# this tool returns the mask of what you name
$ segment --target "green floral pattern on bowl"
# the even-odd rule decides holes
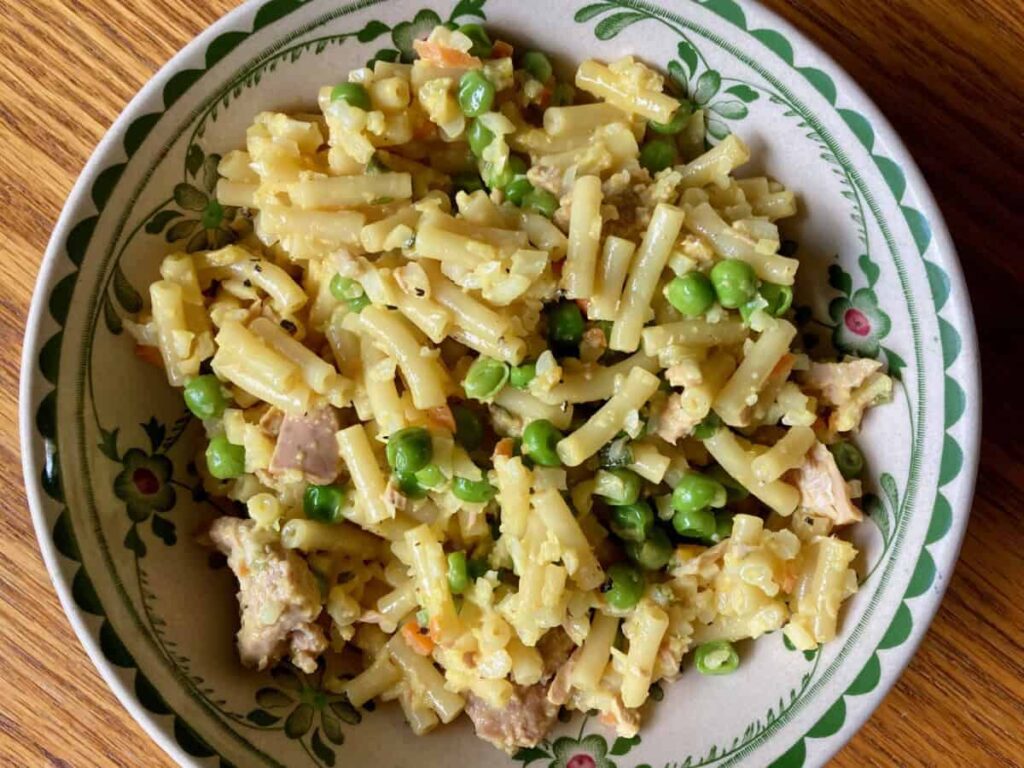
[[[928,623],[952,567],[972,489],[978,418],[977,357],[969,308],[953,251],[928,191],[889,128],[848,78],[786,25],[755,5],[725,0],[686,0],[665,7],[635,0],[564,4],[501,0],[461,0],[457,3],[366,0],[350,4],[273,0],[244,6],[203,35],[152,82],[115,127],[86,170],[54,235],[37,291],[25,347],[23,439],[27,486],[43,550],[75,629],[112,687],[158,742],[181,763],[192,765],[449,765],[454,754],[466,765],[532,764],[557,768],[764,765],[782,768],[822,764],[866,716],[893,682]],[[317,86],[364,62],[410,60],[413,42],[439,22],[494,24],[504,37],[570,58],[636,53],[664,68],[681,91],[707,110],[711,142],[740,131],[771,172],[802,194],[809,215],[790,235],[800,243],[801,273],[818,289],[798,295],[808,343],[830,344],[836,353],[878,357],[902,383],[895,402],[870,417],[864,432],[872,478],[863,504],[872,522],[854,533],[863,552],[862,591],[845,613],[841,638],[817,654],[796,653],[772,636],[744,646],[742,670],[725,685],[684,671],[681,683],[656,692],[640,737],[619,740],[587,716],[560,725],[548,740],[509,759],[470,737],[466,725],[420,739],[410,736],[394,706],[355,708],[312,676],[287,667],[263,675],[241,670],[234,657],[234,585],[229,573],[194,542],[208,519],[222,512],[203,492],[192,464],[198,431],[156,369],[135,358],[123,324],[143,308],[145,290],[163,253],[226,245],[236,210],[220,206],[212,196],[218,157],[240,144],[253,113],[312,100]]]

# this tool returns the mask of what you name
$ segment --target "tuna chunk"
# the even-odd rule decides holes
[[[241,615],[241,628],[237,636],[239,652],[243,664],[262,670],[272,666],[287,654],[297,667],[308,673],[316,671],[317,659],[327,648],[327,640],[321,627],[315,623],[321,612],[321,600],[319,587],[306,562],[293,551],[284,549],[274,534],[256,529],[254,521],[222,516],[210,528],[210,539],[227,556],[229,565],[239,581],[238,597]]]
[[[523,747],[532,747],[542,740],[556,720],[559,707],[548,700],[546,685],[538,684],[527,687],[516,685],[507,704],[502,708],[493,707],[472,693],[467,696],[466,712],[474,724],[478,736],[510,754]]]
[[[849,489],[836,464],[834,457],[824,444],[818,442],[808,455],[803,465],[793,472],[793,480],[801,494],[800,506],[815,515],[831,519],[837,525],[844,525],[862,520],[862,513],[851,501]]]
[[[295,469],[300,472],[308,482],[319,485],[330,484],[337,477],[339,469],[338,451],[335,434],[339,428],[338,419],[333,408],[326,406],[301,416],[286,415],[280,423],[275,449],[269,467],[273,474]]]
[[[672,393],[667,399],[664,406],[658,414],[656,422],[656,434],[670,444],[675,445],[679,439],[690,435],[695,427],[700,423],[701,419],[695,417],[685,411],[682,405],[681,398],[678,393]]]
[[[850,399],[852,392],[860,386],[873,374],[882,368],[880,361],[869,359],[853,359],[839,363],[812,363],[805,375],[805,381],[810,387],[819,392],[823,401],[829,405],[842,405]]]

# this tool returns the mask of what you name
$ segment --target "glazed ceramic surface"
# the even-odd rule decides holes
[[[976,345],[968,298],[941,216],[912,161],[878,111],[829,58],[760,6],[728,0],[545,2],[538,0],[408,0],[345,2],[274,0],[248,3],[204,33],[163,69],[129,106],[89,162],[57,226],[40,276],[26,339],[22,389],[22,426],[26,481],[41,547],[71,621],[101,673],[154,739],[182,764],[200,766],[449,766],[531,765],[555,768],[766,766],[793,768],[823,764],[868,716],[908,661],[937,606],[953,565],[969,509],[975,469],[979,406]],[[798,302],[807,345],[881,359],[898,382],[894,401],[869,413],[861,438],[869,469],[864,523],[854,530],[862,590],[843,607],[840,636],[817,653],[790,651],[779,632],[741,645],[742,668],[728,678],[706,678],[687,668],[677,683],[654,691],[640,736],[622,740],[585,716],[561,723],[546,742],[508,758],[473,737],[467,721],[416,739],[392,705],[358,709],[321,689],[319,678],[284,669],[261,675],[239,667],[233,643],[237,617],[232,574],[193,539],[217,508],[204,496],[192,462],[201,432],[158,370],[136,359],[124,323],[142,308],[162,256],[173,250],[196,251],[228,242],[227,214],[212,197],[219,155],[244,144],[244,130],[258,111],[313,106],[317,88],[374,59],[410,60],[413,40],[448,20],[486,23],[499,37],[550,52],[565,70],[587,56],[609,59],[631,52],[666,71],[708,114],[712,142],[734,131],[752,147],[751,173],[768,173],[799,193],[801,214],[783,230],[801,261]]]

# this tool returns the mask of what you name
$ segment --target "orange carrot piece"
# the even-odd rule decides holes
[[[431,425],[444,429],[452,433],[456,432],[456,423],[452,412],[449,406],[447,404],[433,408],[427,410],[427,418]]]
[[[423,40],[414,40],[413,46],[417,53],[424,62],[445,68],[479,68],[483,65],[480,59],[460,51]]]
[[[416,653],[423,656],[430,656],[434,648],[435,644],[425,628],[421,628],[415,619],[410,619],[401,627],[401,635],[409,647]]]
[[[514,51],[513,46],[507,42],[502,40],[496,40],[492,47],[492,59],[511,57]]]
[[[136,357],[145,362],[158,368],[163,368],[163,360],[159,351],[155,346],[136,344],[134,351]]]
[[[493,452],[493,456],[511,457],[513,454],[515,442],[512,438],[501,438],[496,444]]]

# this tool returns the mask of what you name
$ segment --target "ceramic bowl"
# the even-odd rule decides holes
[[[724,0],[549,2],[542,0],[362,0],[355,2],[271,0],[246,4],[207,30],[169,63],[133,100],[95,152],[64,209],[43,263],[28,325],[22,379],[22,437],[26,484],[40,545],[67,614],[98,669],[130,712],[169,755],[188,766],[450,766],[536,765],[557,768],[735,765],[796,768],[823,764],[866,719],[906,665],[934,613],[950,575],[968,515],[975,473],[979,417],[978,357],[969,301],[949,236],[924,180],[890,126],[849,77],[793,28],[757,5]],[[259,674],[240,668],[233,644],[237,618],[232,574],[192,540],[194,531],[212,512],[191,465],[200,433],[159,371],[136,359],[123,322],[139,310],[164,253],[217,244],[224,224],[211,196],[216,156],[239,146],[255,112],[312,105],[318,87],[373,58],[409,58],[412,40],[445,20],[485,22],[504,37],[550,52],[566,67],[590,55],[605,60],[631,52],[671,73],[708,112],[712,137],[737,132],[753,149],[752,170],[778,177],[799,194],[802,214],[785,229],[802,261],[799,299],[808,333],[842,351],[882,359],[898,382],[893,402],[870,412],[861,435],[869,469],[866,521],[855,529],[862,588],[843,608],[840,637],[814,654],[788,650],[779,632],[742,646],[742,669],[726,679],[689,673],[654,696],[638,738],[618,739],[592,717],[561,723],[549,739],[510,758],[474,738],[467,721],[416,739],[392,704],[358,710],[321,690],[317,675]]]

